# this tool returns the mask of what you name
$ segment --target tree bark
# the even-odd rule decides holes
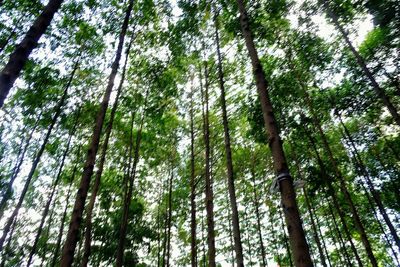
[[[341,125],[344,130],[344,133],[348,140],[350,144],[354,154],[355,159],[358,164],[360,170],[364,177],[367,184],[369,190],[385,222],[388,227],[397,247],[400,253],[400,239],[393,224],[390,219],[386,211],[381,199],[379,192],[375,188],[370,176],[360,155],[353,139],[349,131],[346,126],[343,122],[341,115],[336,111],[335,113],[338,118]]]
[[[99,110],[97,116],[94,129],[83,170],[82,177],[76,197],[66,240],[63,249],[61,260],[61,267],[69,267],[73,264],[75,250],[79,237],[79,231],[82,219],[82,216],[86,200],[95,163],[105,116],[108,106],[116,75],[117,74],[121,57],[124,41],[128,27],[131,13],[133,6],[133,0],[129,0],[129,5],[126,12],[119,37],[119,40],[114,61],[111,68],[112,68],[109,78],[107,87]]]
[[[46,219],[49,211],[50,210],[50,206],[56,191],[59,181],[60,181],[62,172],[64,167],[65,161],[69,151],[72,138],[75,132],[77,126],[80,113],[80,111],[78,111],[73,128],[70,133],[69,136],[66,148],[62,156],[60,166],[56,177],[53,184],[50,195],[45,205],[45,207],[42,213],[42,217],[38,228],[34,242],[29,255],[28,257],[27,266],[30,266],[31,263],[34,255],[36,252],[37,247],[43,228]]]
[[[17,204],[12,213],[8,219],[4,228],[2,237],[0,239],[0,252],[3,247],[4,241],[9,231],[11,226],[14,219],[18,214],[21,207],[26,194],[27,193],[37,167],[44,152],[54,127],[60,115],[66,99],[68,94],[68,90],[70,86],[73,79],[75,73],[78,67],[78,60],[74,67],[69,80],[64,90],[63,94],[56,107],[54,113],[53,117],[41,146],[37,154],[36,155],[31,167],[30,171],[26,180]]]
[[[294,263],[296,267],[305,266],[313,266],[309,250],[296,201],[296,196],[293,185],[293,180],[290,175],[282,145],[282,141],[280,137],[277,123],[274,114],[272,104],[269,98],[268,89],[268,85],[263,68],[259,59],[257,51],[254,43],[247,13],[243,0],[237,0],[240,13],[240,22],[243,34],[250,57],[252,65],[262,109],[265,127],[268,134],[269,144],[272,154],[274,164],[274,168],[279,179],[278,179],[281,195],[281,203],[285,215],[286,223],[289,235],[290,244],[293,255]]]
[[[8,201],[11,198],[12,194],[12,189],[14,182],[18,175],[20,171],[22,165],[24,161],[25,155],[27,151],[31,141],[33,134],[35,131],[41,118],[42,113],[41,113],[38,118],[29,134],[29,135],[22,150],[18,154],[16,164],[13,169],[11,175],[10,181],[7,183],[5,191],[3,195],[3,197],[0,203],[0,218],[2,218]],[[21,142],[21,146],[22,148],[22,144]]]
[[[131,46],[133,42],[133,36],[130,42],[126,51],[126,55],[120,82],[117,91],[116,97],[111,112],[109,122],[105,131],[105,135],[103,143],[101,150],[101,156],[96,173],[94,184],[92,189],[92,193],[86,211],[86,217],[84,241],[84,251],[81,264],[81,267],[85,267],[88,265],[91,252],[91,243],[92,221],[92,215],[95,204],[98,191],[100,187],[101,179],[106,159],[107,152],[110,138],[113,126],[115,115],[118,107],[120,95],[121,95],[126,72],[127,64],[129,57],[129,53]]]
[[[395,122],[400,126],[400,116],[396,108],[391,101],[389,97],[385,92],[383,88],[381,88],[375,79],[372,73],[369,69],[364,59],[355,48],[351,42],[347,33],[340,23],[338,17],[331,9],[327,0],[322,0],[323,4],[329,18],[331,18],[335,26],[340,32],[345,41],[355,58],[358,64],[370,82],[377,95],[389,111]],[[373,262],[372,262],[373,266],[377,265]],[[371,257],[370,252],[368,252],[370,258]]]
[[[133,193],[134,182],[136,175],[136,171],[139,158],[140,147],[142,138],[142,133],[145,115],[145,112],[147,104],[147,92],[146,94],[146,98],[145,102],[142,116],[139,129],[136,136],[135,145],[134,157],[133,161],[132,172],[128,175],[128,179],[127,183],[128,187],[124,199],[123,212],[123,216],[121,221],[117,253],[116,263],[116,267],[123,267],[124,252],[125,248],[126,235],[128,223],[128,216],[129,208],[131,201]]]
[[[268,266],[267,261],[265,247],[264,245],[262,233],[261,218],[259,207],[260,206],[259,202],[259,198],[257,192],[256,180],[255,179],[256,175],[254,169],[254,155],[253,155],[250,169],[252,181],[253,185],[252,184],[253,194],[253,203],[255,207],[256,216],[257,224],[257,229],[259,240],[261,252],[262,264],[261,266],[264,267]]]
[[[166,266],[169,267],[170,265],[170,257],[171,241],[171,237],[172,217],[172,186],[174,174],[174,168],[172,167],[171,173],[169,181],[168,203],[168,207],[167,226],[167,247],[166,258],[167,256],[166,262]]]
[[[201,89],[203,96],[203,129],[205,148],[205,202],[207,217],[207,233],[208,255],[208,267],[216,267],[216,261],[215,235],[214,226],[214,212],[213,193],[211,177],[210,166],[210,137],[209,118],[208,95],[209,84],[208,83],[208,69],[207,62],[204,62],[205,66],[204,70],[205,72],[205,77],[204,94],[202,87]],[[202,77],[199,78],[202,80]]]
[[[62,237],[63,235],[66,217],[72,191],[72,187],[75,176],[77,169],[77,164],[75,164],[71,177],[71,179],[68,190],[66,198],[66,201],[63,213],[61,220],[56,243],[50,267],[55,267],[58,260],[58,257],[61,246]],[[80,153],[78,151],[78,157],[77,157],[79,160],[79,155]]]
[[[337,211],[339,215],[343,228],[351,246],[351,248],[360,267],[364,266],[355,246],[352,240],[352,237],[347,225],[345,218],[345,214],[343,212],[337,199],[336,191],[335,190],[332,184],[333,179],[327,174],[326,170],[325,165],[322,160],[316,146],[315,141],[311,134],[307,129],[308,128],[304,127],[305,132],[313,149],[319,165],[322,175],[326,179],[327,190],[328,188],[328,193],[332,198],[335,208]],[[319,129],[322,130],[322,128]],[[326,146],[325,149],[327,149]]]
[[[235,250],[236,256],[236,262],[238,267],[244,267],[243,252],[241,236],[240,231],[239,219],[236,196],[235,187],[235,173],[234,173],[232,157],[230,135],[229,124],[227,112],[225,93],[225,86],[221,52],[220,51],[219,26],[218,19],[218,13],[215,16],[215,36],[217,52],[218,62],[218,75],[220,91],[221,93],[220,98],[220,102],[222,114],[222,118],[224,130],[224,135],[225,149],[226,159],[227,177],[229,197],[231,209],[234,243]]]
[[[358,211],[347,188],[346,182],[339,168],[335,158],[328,142],[325,134],[323,130],[317,114],[313,106],[310,98],[307,92],[303,86],[303,91],[305,95],[305,99],[309,109],[312,116],[313,122],[322,139],[323,145],[328,156],[334,169],[336,177],[339,181],[339,185],[340,189],[343,194],[346,201],[349,204],[353,219],[358,232],[359,232],[363,245],[367,253],[367,255],[373,267],[378,267],[376,259],[373,253],[371,245],[368,239],[368,237]],[[327,186],[332,186],[329,182]]]
[[[195,159],[194,144],[195,140],[194,131],[194,110],[193,97],[194,91],[192,87],[190,107],[190,135],[191,143],[190,147],[191,155],[191,159],[190,163],[191,173],[190,185],[191,191],[190,197],[191,209],[191,267],[197,267],[197,234],[196,211],[196,183],[195,178],[196,180],[195,169]]]
[[[15,81],[19,75],[24,66],[27,61],[29,56],[33,50],[37,45],[40,38],[44,33],[50,24],[55,14],[61,6],[63,0],[50,0],[46,7],[45,7],[43,11],[36,19],[30,29],[29,29],[21,43],[17,45],[8,62],[3,69],[0,74],[0,108],[2,107],[7,96]]]

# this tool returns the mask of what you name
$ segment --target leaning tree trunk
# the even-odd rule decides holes
[[[383,218],[389,229],[394,241],[397,246],[400,252],[400,239],[393,224],[390,219],[388,215],[382,202],[381,197],[379,193],[375,188],[370,176],[360,155],[353,139],[349,131],[346,126],[343,122],[341,115],[336,111],[335,113],[338,118],[341,125],[344,130],[345,135],[350,143],[357,163],[358,161],[359,168],[365,179],[367,183],[368,188]]]
[[[166,262],[166,266],[169,267],[170,265],[170,257],[171,241],[171,237],[172,217],[172,188],[174,173],[174,168],[172,167],[171,173],[169,181],[168,198],[168,206],[167,225],[167,247],[166,258],[167,256]]]
[[[50,267],[51,266],[52,267],[56,266],[58,259],[59,252],[61,247],[61,243],[64,230],[65,222],[67,216],[67,212],[69,205],[72,191],[72,187],[77,169],[77,164],[75,164],[75,165],[72,172],[71,179],[68,190],[64,209],[61,219],[60,226],[55,247],[53,254],[53,256]],[[81,153],[78,153],[78,155],[77,159],[79,159],[79,154]]]
[[[4,192],[3,197],[0,203],[0,218],[2,218],[7,205],[8,200],[11,198],[12,194],[12,189],[14,182],[18,175],[21,169],[21,167],[24,161],[25,155],[27,151],[34,132],[35,132],[41,118],[42,112],[38,117],[31,131],[30,132],[28,137],[21,151],[19,151],[17,158],[16,164],[12,170],[11,175],[10,181],[7,183],[6,188]],[[22,142],[20,146],[22,146]]]
[[[274,114],[272,104],[269,98],[268,91],[268,85],[262,65],[259,59],[257,51],[255,46],[245,5],[243,0],[237,0],[240,12],[240,20],[242,31],[251,60],[252,65],[262,109],[265,127],[268,134],[269,144],[274,162],[274,168],[276,172],[281,194],[281,200],[282,206],[285,216],[289,237],[291,249],[293,253],[294,264],[298,267],[303,266],[313,266],[309,250],[296,201],[296,196],[293,185],[293,180],[290,175],[282,145],[282,141],[280,137],[277,123]]]
[[[88,205],[86,211],[86,219],[84,241],[84,251],[81,264],[81,267],[85,267],[88,265],[91,252],[91,243],[92,221],[92,215],[98,191],[100,186],[102,173],[103,173],[104,165],[105,164],[107,151],[115,116],[117,110],[122,89],[125,78],[127,63],[128,62],[130,49],[133,42],[133,36],[130,42],[126,51],[126,55],[120,82],[117,91],[116,97],[111,112],[109,122],[105,131],[105,136],[101,150],[102,152],[95,178],[94,184],[92,190],[92,194]]]
[[[305,126],[304,129],[307,139],[308,138],[317,159],[321,172],[322,176],[326,179],[326,183],[329,194],[332,198],[335,208],[338,213],[344,230],[347,237],[349,241],[353,252],[358,263],[360,267],[364,265],[363,264],[355,246],[352,240],[352,237],[347,225],[345,218],[345,214],[343,212],[337,199],[336,192],[332,184],[333,179],[327,174],[325,166],[318,151],[315,141],[308,129]]]
[[[195,140],[194,131],[194,118],[193,89],[192,87],[190,107],[190,135],[191,143],[190,147],[191,157],[190,166],[191,170],[190,186],[191,192],[190,196],[191,210],[191,267],[197,267],[197,241],[196,234],[197,230],[196,217],[196,183],[195,178],[196,180],[195,167],[195,157],[194,144]]]
[[[253,204],[255,208],[256,217],[257,223],[257,229],[260,246],[261,251],[262,265],[260,266],[264,267],[268,266],[267,261],[265,248],[263,240],[262,231],[261,221],[260,208],[259,197],[257,192],[256,179],[255,181],[256,175],[254,169],[254,156],[253,154],[252,158],[250,170],[252,182],[253,196]]]
[[[93,171],[99,145],[101,133],[104,121],[116,75],[118,70],[122,52],[124,41],[128,27],[131,13],[133,6],[133,0],[129,0],[129,5],[126,11],[125,17],[122,26],[115,58],[113,63],[106,90],[99,110],[97,116],[95,126],[87,154],[79,187],[76,197],[66,240],[63,249],[61,260],[61,267],[69,267],[72,265],[74,258],[74,254],[77,242],[78,242],[80,225],[81,225],[82,217]]]
[[[116,267],[122,267],[123,265],[124,254],[127,229],[128,225],[128,216],[129,208],[133,194],[134,181],[136,176],[137,166],[139,161],[140,149],[142,137],[142,133],[147,103],[147,99],[148,91],[146,94],[144,106],[139,129],[136,135],[134,156],[132,170],[128,171],[127,182],[128,187],[125,194],[124,199],[123,210],[122,212],[123,216],[121,222],[119,233],[119,239],[118,243],[116,263]]]
[[[50,209],[50,206],[56,191],[59,181],[60,181],[66,158],[68,154],[70,147],[71,141],[77,126],[80,113],[80,109],[78,111],[73,128],[70,133],[66,148],[62,156],[62,157],[59,169],[55,180],[51,190],[50,196],[49,196],[42,214],[41,222],[40,222],[32,248],[28,257],[27,266],[30,266],[31,263],[34,255],[36,252],[37,247],[47,216]]]
[[[55,111],[50,124],[38,153],[37,153],[33,162],[29,173],[26,180],[17,204],[9,218],[8,218],[5,226],[3,229],[3,234],[0,240],[0,251],[2,250],[5,239],[15,218],[18,214],[24,200],[26,193],[27,193],[37,167],[44,152],[54,127],[60,115],[66,99],[68,94],[68,90],[72,82],[75,72],[78,67],[78,61],[77,61],[71,75],[69,80],[64,90],[63,94],[56,107],[55,106]]]
[[[378,267],[378,265],[375,257],[364,226],[362,222],[357,209],[347,188],[346,182],[339,168],[336,160],[331,149],[325,134],[322,128],[321,123],[316,112],[314,108],[310,97],[306,89],[303,84],[299,81],[303,88],[303,92],[305,96],[305,100],[311,114],[313,122],[322,140],[323,145],[332,165],[334,169],[335,174],[339,181],[339,187],[343,194],[346,201],[349,205],[356,228],[360,235],[362,243],[367,253],[367,255],[373,267]],[[329,182],[328,185],[332,186]]]
[[[203,101],[203,131],[205,147],[205,202],[207,217],[207,233],[208,255],[208,267],[216,267],[216,262],[215,234],[214,227],[214,210],[212,182],[211,178],[210,165],[210,134],[209,119],[208,96],[208,86],[209,88],[208,79],[208,67],[205,61],[205,77],[204,94],[203,92],[203,88],[201,88]],[[199,78],[202,80],[202,77]]]
[[[327,0],[322,0],[325,9],[328,15],[332,20],[335,26],[340,32],[349,48],[356,59],[358,64],[370,82],[377,95],[382,101],[382,102],[386,107],[397,124],[400,126],[400,116],[396,108],[391,101],[389,97],[385,92],[383,88],[380,87],[369,68],[368,68],[366,63],[364,59],[355,48],[351,42],[347,33],[340,23],[338,17],[331,9]],[[373,265],[376,266],[376,263],[372,262]]]
[[[222,113],[222,118],[224,130],[224,136],[226,159],[227,176],[228,188],[230,204],[231,208],[233,232],[234,242],[236,257],[236,262],[238,267],[244,267],[243,252],[240,230],[239,219],[234,181],[235,181],[232,157],[229,124],[227,112],[225,93],[225,86],[223,69],[222,64],[222,59],[220,49],[219,29],[218,18],[218,14],[216,14],[215,21],[215,35],[217,51],[218,59],[218,75],[220,91],[221,91],[220,101]]]
[[[9,60],[0,74],[0,108],[2,107],[7,96],[15,81],[19,75],[32,51],[37,45],[40,38],[44,33],[50,24],[55,14],[59,9],[63,1],[64,0],[50,0],[46,7],[45,7],[43,11],[36,19],[31,27],[26,34],[24,38],[19,45],[17,45],[14,51],[10,56]]]

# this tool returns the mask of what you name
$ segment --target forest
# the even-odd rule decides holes
[[[400,266],[400,0],[36,0],[0,0],[0,267],[23,266],[117,266],[180,266],[343,267],[373,267]]]

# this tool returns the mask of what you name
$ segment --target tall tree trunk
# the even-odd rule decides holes
[[[11,175],[10,181],[7,183],[6,188],[4,192],[3,197],[0,203],[0,218],[2,218],[8,201],[11,198],[12,194],[12,189],[14,182],[18,175],[21,169],[21,167],[24,161],[25,155],[27,151],[34,132],[35,132],[41,118],[42,113],[41,113],[35,123],[32,129],[29,134],[24,146],[23,147],[21,151],[19,151],[17,158],[16,164],[13,169]],[[21,144],[20,148],[21,146],[22,148],[22,142]]]
[[[119,37],[119,41],[111,71],[109,78],[107,87],[99,110],[97,116],[94,129],[83,170],[82,177],[76,197],[66,240],[63,249],[61,260],[61,267],[69,267],[72,265],[74,258],[74,253],[79,235],[79,231],[82,219],[82,216],[86,200],[95,163],[105,116],[108,106],[116,75],[118,71],[120,61],[125,38],[133,5],[134,0],[129,0],[129,5],[126,12]]]
[[[358,263],[360,267],[364,265],[363,264],[355,246],[352,240],[352,237],[347,225],[345,218],[345,215],[342,210],[338,201],[337,197],[336,192],[331,182],[332,182],[333,179],[327,174],[325,166],[317,149],[315,140],[314,139],[311,134],[306,127],[304,127],[305,133],[308,138],[317,159],[323,178],[326,179],[326,183],[328,191],[328,193],[332,198],[335,208],[336,209],[338,213],[344,230],[347,237],[349,241],[353,252]]]
[[[348,266],[352,267],[353,265],[347,250],[343,237],[338,226],[338,224],[334,213],[330,203],[328,201],[328,205],[330,216],[331,214],[333,225],[334,223],[334,228],[337,233],[340,245]],[[326,217],[328,217],[327,215]],[[333,236],[333,233],[332,234]]]
[[[215,16],[215,36],[217,52],[218,60],[218,75],[220,91],[221,91],[220,102],[222,112],[222,116],[224,131],[224,135],[225,149],[226,159],[227,177],[229,197],[231,209],[233,230],[234,242],[236,257],[236,262],[238,267],[244,267],[243,252],[241,237],[240,232],[239,218],[237,206],[235,187],[235,176],[233,168],[229,124],[226,105],[225,90],[224,76],[222,64],[222,59],[220,49],[219,28],[218,17],[218,13]]]
[[[86,211],[86,217],[84,241],[84,251],[81,264],[81,267],[85,267],[88,265],[91,252],[91,243],[92,221],[92,215],[98,191],[100,187],[101,178],[103,171],[107,153],[109,141],[111,134],[113,126],[115,115],[118,107],[120,96],[121,95],[126,72],[127,64],[129,58],[129,54],[131,46],[133,42],[133,35],[126,51],[126,55],[120,82],[118,87],[116,96],[111,112],[109,121],[107,127],[105,131],[105,135],[103,143],[101,150],[101,156],[96,173],[95,178],[94,184],[92,189],[92,193]]]
[[[195,177],[196,179],[195,166],[195,159],[194,144],[195,140],[194,131],[194,110],[193,97],[194,91],[192,87],[190,107],[190,135],[191,143],[190,147],[191,155],[190,168],[191,168],[190,172],[191,176],[190,181],[191,195],[190,193],[191,213],[191,267],[197,267],[197,235],[196,212],[196,184]]]
[[[400,126],[400,116],[396,108],[391,101],[389,97],[385,92],[383,88],[381,88],[375,79],[372,73],[368,67],[363,57],[359,53],[353,45],[350,40],[348,34],[345,30],[340,23],[337,15],[333,12],[329,6],[329,2],[326,0],[322,0],[323,5],[328,15],[332,20],[336,28],[339,30],[347,45],[356,59],[358,64],[370,82],[377,95],[382,101],[382,102],[386,107],[389,111],[395,122]],[[371,263],[376,266],[375,262]]]
[[[37,247],[47,216],[50,209],[50,206],[56,191],[59,181],[60,181],[62,172],[64,167],[65,161],[69,151],[72,138],[75,132],[77,126],[80,113],[80,109],[77,114],[73,128],[70,133],[66,148],[62,156],[60,166],[56,177],[53,184],[50,195],[45,205],[45,207],[43,211],[41,220],[36,235],[34,242],[29,255],[28,257],[27,266],[30,266],[31,263],[34,255],[36,252]]]
[[[9,60],[3,69],[0,74],[0,108],[2,107],[7,96],[15,81],[19,75],[25,64],[29,56],[32,51],[37,45],[40,38],[44,33],[50,24],[55,14],[58,10],[62,4],[63,0],[50,0],[46,7],[45,7],[43,11],[36,19],[31,27],[26,34],[24,38],[19,45],[17,45],[14,51],[10,56]]]
[[[214,214],[213,191],[211,178],[210,165],[210,135],[209,118],[208,95],[209,84],[208,83],[208,67],[206,61],[204,70],[205,72],[205,77],[204,94],[202,87],[201,89],[203,96],[203,129],[205,148],[205,202],[207,217],[207,232],[208,254],[208,267],[216,267],[216,262],[215,258],[216,256],[215,240],[214,221]],[[202,77],[199,78],[202,80]]]
[[[313,212],[311,204],[306,191],[305,187],[303,187],[303,193],[310,218],[311,226],[313,230],[314,235],[314,239],[317,246],[320,258],[321,264],[325,267],[327,267],[326,260],[325,262],[325,257],[321,243],[318,233],[317,227],[315,221]],[[295,165],[297,172],[297,174],[300,180],[304,180],[303,174],[301,170],[299,161],[296,154],[295,154],[293,146],[291,144],[291,148]]]
[[[358,166],[365,179],[369,190],[384,220],[387,225],[400,253],[400,239],[393,224],[392,223],[386,211],[381,199],[379,192],[376,190],[374,185],[362,159],[357,149],[354,141],[349,131],[343,121],[341,116],[336,110],[335,114],[339,119],[339,121],[350,144]]]
[[[322,140],[323,145],[333,167],[335,172],[335,174],[339,181],[339,185],[340,189],[343,194],[346,201],[349,204],[353,219],[358,232],[359,232],[363,245],[367,253],[367,255],[373,267],[378,267],[376,259],[373,253],[371,245],[368,239],[368,237],[358,211],[347,188],[346,182],[339,168],[336,160],[331,149],[316,112],[314,109],[311,99],[308,94],[305,88],[303,86],[303,90],[305,97],[306,103],[309,109],[312,116],[313,122]],[[332,186],[329,182],[327,186]]]
[[[316,211],[313,207],[312,205],[311,207],[311,211],[314,215],[319,235],[321,238],[322,243],[324,251],[328,261],[330,267],[332,267],[333,266],[330,258],[329,253],[327,249],[327,247],[324,236],[322,233],[320,225],[321,225]]]
[[[315,242],[316,242],[319,253],[321,264],[325,267],[327,267],[323,250],[320,239],[319,240],[318,232],[314,218],[314,216],[310,202],[305,188],[303,188],[303,194],[305,198],[306,205],[309,213],[312,229],[313,229]]]
[[[254,155],[252,155],[252,160],[250,169],[252,181],[253,197],[253,204],[255,208],[257,224],[257,229],[259,240],[261,252],[262,263],[261,267],[267,267],[268,265],[266,257],[266,253],[264,244],[263,240],[261,222],[261,217],[259,207],[260,206],[255,177],[256,177],[254,169]]]
[[[265,127],[268,134],[269,144],[271,150],[274,163],[274,168],[276,172],[281,194],[281,203],[285,215],[286,223],[289,235],[290,244],[293,254],[294,263],[296,267],[305,266],[313,266],[309,250],[296,201],[296,196],[293,185],[293,180],[290,175],[282,145],[282,141],[280,137],[277,123],[275,119],[272,104],[269,98],[268,91],[268,86],[264,71],[257,52],[254,42],[245,5],[243,0],[237,0],[240,13],[240,20],[242,31],[251,60],[262,110]]]
[[[174,174],[174,169],[172,166],[169,182],[168,188],[169,186],[168,197],[168,206],[167,225],[167,240],[166,265],[168,267],[170,266],[170,257],[171,241],[171,237],[172,217],[172,186]]]
[[[60,226],[55,247],[53,254],[53,256],[50,267],[51,266],[52,267],[56,266],[58,259],[59,252],[61,247],[61,243],[64,230],[65,222],[69,205],[72,191],[72,187],[75,176],[77,169],[77,165],[75,165],[72,174],[70,183],[67,194],[66,199],[64,210],[61,219]]]
[[[17,204],[9,218],[8,218],[5,226],[3,230],[3,234],[0,240],[0,252],[3,247],[4,241],[8,233],[12,223],[14,219],[18,214],[24,200],[26,193],[27,193],[37,167],[44,152],[54,127],[60,115],[66,99],[68,94],[68,90],[72,82],[75,73],[78,67],[78,61],[77,61],[70,76],[69,80],[65,88],[62,96],[55,108],[53,117],[46,133],[45,137],[39,150],[35,157],[33,162],[29,173],[26,180]]]
[[[136,176],[136,171],[139,158],[140,147],[142,138],[142,132],[147,105],[147,101],[148,91],[146,94],[144,106],[139,129],[136,136],[134,156],[132,169],[130,174],[128,174],[128,179],[127,183],[128,187],[124,199],[123,212],[123,216],[121,222],[119,236],[118,246],[117,250],[116,267],[120,267],[123,266],[124,253],[125,247],[126,236],[128,221],[129,208],[133,194],[134,181]]]

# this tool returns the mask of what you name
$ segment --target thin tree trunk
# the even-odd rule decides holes
[[[19,75],[34,48],[36,47],[40,38],[44,33],[50,24],[55,14],[59,9],[63,1],[64,0],[50,0],[46,7],[45,7],[43,11],[36,19],[31,27],[26,34],[24,38],[19,45],[17,45],[14,51],[10,56],[9,60],[3,69],[0,74],[0,108],[2,107],[7,96],[15,81]]]
[[[51,203],[55,194],[59,181],[60,181],[62,172],[64,167],[65,161],[69,151],[72,138],[75,132],[77,126],[80,113],[80,109],[77,114],[73,128],[70,133],[66,148],[63,154],[58,172],[51,190],[50,196],[49,196],[42,214],[41,222],[40,222],[32,248],[28,257],[27,266],[30,266],[31,263],[34,255],[36,252],[37,247],[43,228],[46,219],[50,208]]]
[[[66,240],[63,249],[61,260],[61,267],[69,267],[73,264],[75,250],[78,239],[81,222],[86,200],[95,163],[105,116],[108,106],[116,75],[118,71],[120,61],[124,42],[129,23],[131,13],[133,6],[133,0],[129,0],[129,5],[126,12],[119,37],[119,41],[111,71],[109,78],[107,87],[99,110],[97,116],[94,129],[83,170],[82,177],[76,197]]]
[[[86,219],[84,240],[84,251],[82,259],[81,267],[85,267],[88,265],[91,252],[91,243],[92,221],[92,215],[98,191],[100,187],[101,179],[106,159],[107,152],[109,141],[111,134],[113,126],[115,115],[117,110],[122,89],[125,78],[127,63],[128,62],[130,49],[133,42],[133,35],[131,40],[126,51],[126,55],[120,82],[117,91],[116,97],[111,112],[109,122],[105,131],[105,135],[103,143],[101,150],[101,156],[100,160],[96,174],[91,196],[89,203],[86,210]]]
[[[303,194],[305,198],[306,205],[310,216],[311,225],[314,233],[314,238],[319,252],[321,264],[325,267],[327,267],[323,250],[320,239],[319,238],[317,229],[313,214],[311,205],[305,188],[303,188]]]
[[[310,132],[304,126],[305,133],[309,140],[316,157],[322,173],[322,175],[326,180],[327,178],[327,182],[326,184],[328,189],[329,195],[331,195],[335,208],[337,211],[339,215],[343,228],[348,239],[350,243],[352,250],[359,265],[361,267],[363,266],[361,259],[352,240],[352,237],[348,228],[345,220],[345,216],[341,208],[337,199],[336,192],[331,182],[333,179],[329,177],[326,171],[325,165],[322,160],[316,146],[315,141],[312,136]]]
[[[197,267],[197,239],[196,234],[197,230],[196,217],[196,184],[195,177],[196,179],[195,172],[195,159],[194,144],[195,140],[194,131],[194,111],[193,96],[194,92],[192,87],[190,106],[191,104],[190,113],[190,132],[191,144],[190,148],[191,154],[191,160],[190,164],[191,172],[190,186],[191,190],[190,198],[191,204],[191,267]]]
[[[16,217],[13,222],[10,233],[8,240],[3,252],[3,255],[1,260],[0,267],[4,267],[6,262],[9,255],[8,254],[8,250],[9,252],[10,248],[14,233],[17,223],[17,217]]]
[[[216,256],[215,240],[214,223],[214,212],[213,193],[211,177],[210,168],[210,138],[209,119],[208,96],[208,91],[209,87],[208,80],[208,67],[205,61],[205,86],[203,104],[204,108],[203,117],[203,126],[205,149],[205,201],[207,217],[207,232],[208,254],[208,267],[216,267],[216,262],[215,258]],[[204,90],[201,87],[202,95]],[[199,78],[202,80],[202,77]]]
[[[385,92],[383,88],[381,88],[375,79],[372,73],[369,69],[364,59],[355,48],[351,42],[347,33],[340,23],[338,18],[336,14],[332,11],[327,0],[322,0],[325,9],[328,15],[332,20],[335,26],[340,32],[345,41],[355,58],[358,64],[370,82],[377,95],[382,101],[382,102],[386,107],[397,124],[400,126],[400,116],[396,108],[391,101],[389,97]],[[377,266],[376,261],[372,258],[371,252],[368,252],[369,257],[371,258],[371,262],[373,266]]]
[[[172,166],[172,168],[171,173],[169,181],[168,203],[168,207],[167,226],[167,249],[166,258],[167,256],[166,262],[166,266],[168,267],[170,266],[170,262],[171,236],[172,216],[172,186],[174,174],[174,170]]]
[[[328,206],[330,214],[332,218],[332,221],[334,225],[334,228],[338,235],[339,241],[340,246],[341,244],[342,251],[348,264],[349,267],[353,266],[352,261],[351,263],[350,257],[347,251],[346,245],[343,238],[339,228],[337,222],[336,218],[330,203],[328,201]]]
[[[323,145],[327,153],[337,178],[339,179],[339,187],[343,194],[346,201],[349,205],[355,225],[359,233],[364,247],[367,253],[367,255],[373,267],[378,267],[376,259],[373,253],[371,245],[368,239],[368,237],[358,211],[347,188],[346,182],[339,168],[335,158],[328,142],[317,115],[314,109],[307,91],[303,87],[303,91],[305,95],[306,104],[307,104],[310,110],[314,124],[318,131],[323,143]],[[328,186],[332,186],[329,182]]]
[[[259,240],[261,251],[262,265],[260,266],[264,267],[268,266],[268,264],[266,258],[266,253],[262,235],[261,219],[259,207],[259,198],[257,192],[257,188],[255,179],[254,164],[254,156],[252,156],[251,168],[250,169],[252,181],[253,185],[252,184],[253,194],[253,201],[255,208],[257,224],[257,229]]]
[[[66,218],[71,195],[73,186],[72,186],[75,179],[76,171],[77,173],[78,164],[80,156],[80,147],[79,147],[76,159],[76,162],[73,169],[69,186],[66,198],[65,206],[61,220],[56,243],[55,248],[53,253],[53,257],[50,266],[52,267],[56,266],[58,259],[59,252],[61,247],[61,243],[64,230],[65,222]]]
[[[251,60],[262,109],[265,127],[268,134],[269,144],[272,154],[274,164],[274,168],[276,172],[281,194],[281,203],[285,215],[286,223],[289,235],[290,245],[293,253],[293,257],[296,267],[305,266],[313,266],[309,250],[296,201],[296,196],[293,185],[293,180],[290,175],[282,145],[282,141],[280,137],[277,123],[274,114],[272,104],[269,98],[268,91],[268,86],[264,71],[257,52],[254,42],[245,5],[243,0],[237,0],[240,13],[240,20],[242,31]]]
[[[136,136],[134,156],[132,170],[131,174],[128,175],[128,187],[125,195],[123,209],[123,216],[121,221],[119,237],[117,252],[116,265],[118,267],[123,266],[123,262],[125,246],[127,228],[128,224],[128,218],[129,208],[131,201],[133,193],[134,181],[136,176],[136,172],[137,166],[139,159],[139,155],[142,136],[142,132],[144,121],[147,103],[147,97],[148,93],[146,93],[145,103],[139,129]]]
[[[320,237],[321,237],[322,243],[324,250],[326,256],[330,267],[332,267],[333,266],[331,261],[330,258],[329,253],[327,249],[326,243],[323,235],[321,231],[320,222],[318,218],[318,216],[315,209],[311,206],[311,212],[314,214],[316,222],[317,229]]]
[[[0,218],[2,218],[8,201],[11,198],[12,194],[12,189],[14,182],[18,175],[21,169],[21,167],[24,161],[25,155],[30,144],[33,134],[35,131],[38,125],[41,118],[42,113],[41,113],[35,123],[35,124],[30,132],[28,137],[22,150],[21,153],[18,153],[16,164],[13,169],[11,175],[10,181],[7,183],[5,191],[3,195],[3,197],[0,203]],[[22,148],[22,144],[21,142],[21,146]]]
[[[70,76],[69,80],[64,90],[63,94],[56,107],[50,124],[42,144],[37,154],[36,155],[27,178],[25,184],[23,188],[17,204],[12,213],[8,219],[5,226],[3,230],[3,234],[0,240],[0,252],[3,247],[4,241],[8,233],[12,223],[14,219],[18,214],[21,207],[26,194],[29,188],[35,172],[38,165],[40,161],[41,157],[45,150],[46,146],[48,142],[53,129],[60,115],[66,99],[68,94],[68,90],[70,86],[73,79],[75,73],[78,67],[78,61],[77,61]]]
[[[368,188],[371,193],[374,200],[384,220],[387,225],[400,253],[400,239],[393,224],[392,223],[386,211],[381,199],[379,192],[375,188],[370,176],[360,155],[357,149],[354,141],[349,131],[346,126],[343,122],[341,115],[337,111],[335,116],[337,116],[347,138],[352,148],[358,166],[366,181]]]
[[[303,193],[310,218],[311,224],[311,226],[313,230],[315,242],[317,246],[320,257],[321,264],[325,267],[327,267],[323,250],[320,239],[318,235],[317,227],[314,218],[314,216],[311,204],[308,197],[305,187],[303,187]],[[304,179],[297,156],[294,151],[293,146],[291,146],[295,165],[297,170],[297,174],[298,174],[300,180],[304,180]]]
[[[234,242],[236,257],[236,262],[238,267],[244,267],[243,252],[241,237],[240,232],[239,218],[237,206],[235,187],[235,174],[233,168],[229,125],[226,103],[225,94],[225,89],[224,76],[222,64],[222,59],[220,49],[218,14],[215,14],[215,34],[216,44],[218,59],[218,74],[220,91],[221,91],[220,101],[222,113],[222,117],[224,130],[224,136],[225,148],[226,160],[227,176],[229,197],[231,209],[233,230]]]

